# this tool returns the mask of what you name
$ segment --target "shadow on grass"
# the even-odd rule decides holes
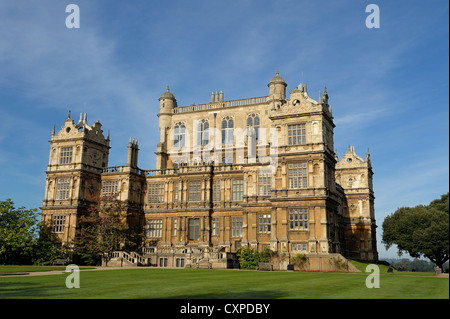
[[[45,291],[48,289],[42,288],[42,285],[34,283],[12,282],[1,282],[0,287],[0,298],[12,298],[41,297],[45,297],[49,295]]]

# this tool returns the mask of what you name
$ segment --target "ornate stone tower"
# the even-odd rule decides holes
[[[269,100],[284,100],[286,97],[286,88],[287,84],[283,78],[279,76],[279,73],[277,69],[276,76],[272,78],[268,85],[269,89]]]
[[[358,156],[355,152],[354,146],[349,146],[347,151],[342,158],[336,165],[336,180],[342,187],[344,191],[346,202],[343,203],[343,211],[345,230],[345,252],[348,257],[365,260],[378,260],[376,244],[376,225],[374,207],[374,196],[372,178],[373,175],[369,152],[368,150],[364,159]]]
[[[167,148],[168,146],[169,133],[171,128],[171,123],[173,111],[174,108],[177,107],[177,102],[173,94],[169,90],[169,86],[167,86],[167,90],[163,93],[159,99],[160,105],[160,111],[158,115],[159,119],[160,141],[157,146],[157,153],[156,151],[157,158],[156,169],[162,169],[167,168],[168,152]]]
[[[87,122],[87,115],[80,114],[80,120],[76,125],[71,118],[69,110],[69,115],[60,131],[56,133],[54,126],[50,142],[50,156],[47,171],[45,194],[42,210],[42,220],[51,226],[52,231],[57,235],[63,244],[70,241],[74,238],[77,218],[82,211],[87,209],[93,197],[100,194],[101,188],[101,177],[102,169],[107,167],[110,146],[109,133],[107,138],[104,137],[100,122],[96,122],[90,127]]]

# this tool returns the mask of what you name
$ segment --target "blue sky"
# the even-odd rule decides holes
[[[123,165],[126,161],[126,147],[130,136],[140,139],[139,166],[144,169],[155,169],[155,152],[158,139],[158,99],[169,83],[179,105],[209,103],[211,91],[223,90],[226,100],[268,95],[267,84],[278,69],[288,85],[288,91],[301,82],[302,73],[310,95],[317,100],[320,89],[327,86],[335,122],[334,139],[340,158],[351,143],[361,157],[369,147],[374,173],[375,207],[379,239],[383,219],[399,207],[425,204],[449,191],[449,16],[448,1],[334,1],[253,1],[249,0],[205,1],[112,1],[56,0],[24,1],[0,0],[0,199],[12,198],[17,206],[40,207],[44,194],[45,172],[49,154],[49,141],[53,125],[62,126],[70,108],[75,121],[81,112],[88,113],[89,124],[99,119],[105,129],[111,131],[110,165]],[[80,9],[80,29],[66,29],[66,5],[76,3]],[[380,9],[380,29],[366,29],[366,5],[376,3]],[[379,257],[397,257],[393,247],[387,252],[378,240]]]

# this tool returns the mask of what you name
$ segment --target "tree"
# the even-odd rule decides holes
[[[448,193],[433,201],[428,206],[420,205],[413,207],[403,207],[398,209],[392,214],[386,217],[382,224],[383,230],[383,235],[382,240],[388,250],[394,243],[398,247],[400,256],[404,252],[408,252],[412,258],[418,258],[423,255],[442,269],[443,265],[449,258],[449,195]]]
[[[31,260],[34,265],[52,265],[55,260],[62,254],[59,248],[59,242],[55,234],[51,232],[51,230],[45,223],[41,222],[39,225],[39,237],[35,240],[31,257]]]
[[[7,199],[4,201],[0,201],[0,264],[25,264],[30,262],[36,231],[37,219],[36,213],[38,209],[25,209],[25,207],[15,208],[12,199]]]
[[[256,251],[248,247],[240,247],[237,251],[237,255],[241,269],[255,269],[260,261],[261,261],[261,255]]]
[[[140,234],[138,230],[130,227],[126,221],[128,216],[124,207],[124,203],[120,201],[106,198],[101,199],[97,198],[88,210],[87,214],[80,216],[79,223],[74,243],[74,252],[81,257],[86,264],[99,264],[103,258],[107,264],[110,258],[110,253],[117,250],[129,249],[133,249],[138,246]]]

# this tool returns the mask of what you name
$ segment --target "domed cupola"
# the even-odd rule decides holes
[[[178,105],[175,98],[173,94],[170,91],[169,86],[168,84],[166,92],[163,93],[159,99],[160,103],[160,113],[164,113],[168,112],[171,113],[171,110]]]
[[[278,69],[275,75],[268,84],[269,90],[269,99],[278,99],[280,100],[285,99],[286,95],[286,87],[287,85],[285,81],[279,74]]]

